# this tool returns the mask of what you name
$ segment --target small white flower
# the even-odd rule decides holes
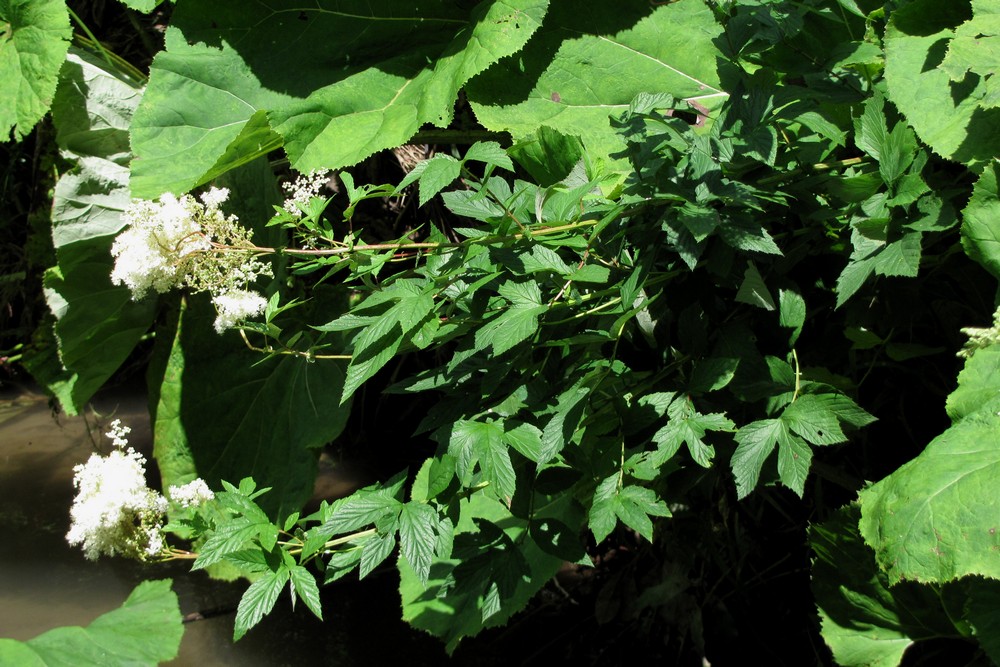
[[[88,461],[75,467],[73,483],[78,492],[70,511],[71,525],[66,537],[70,545],[80,545],[88,559],[95,560],[101,555],[123,555],[142,559],[159,553],[164,545],[161,529],[167,506],[166,499],[145,485],[145,458],[127,445],[126,435],[130,429],[115,420],[108,435],[114,440],[116,448],[106,458],[93,453]]]
[[[319,192],[329,181],[329,170],[322,170],[300,175],[295,181],[283,183],[282,188],[290,195],[283,203],[284,210],[297,219],[302,217],[304,208],[308,205],[311,198],[317,197]]]
[[[229,192],[228,188],[217,188],[213,187],[203,193],[200,197],[206,208],[210,211],[218,210],[224,202],[228,200]]]
[[[197,477],[196,479],[182,486],[171,486],[168,491],[169,497],[176,503],[184,508],[193,507],[214,499],[214,494],[203,479]]]
[[[215,295],[212,300],[217,312],[217,317],[214,324],[215,330],[220,333],[235,326],[240,322],[248,318],[258,315],[264,311],[267,305],[267,300],[255,292],[243,290],[232,290]]]

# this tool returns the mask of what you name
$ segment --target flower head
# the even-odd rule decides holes
[[[215,330],[220,333],[235,326],[242,321],[251,317],[258,315],[264,311],[268,302],[260,295],[252,291],[240,290],[230,290],[213,296],[212,301],[216,308],[217,317],[214,323]]]
[[[322,170],[300,175],[295,181],[283,183],[282,187],[289,195],[283,203],[283,207],[293,218],[298,219],[302,217],[304,208],[309,204],[310,199],[317,197],[319,192],[329,181],[329,170]]]
[[[187,508],[196,506],[214,499],[214,494],[203,479],[198,478],[182,486],[170,486],[168,493],[171,500],[183,508]]]
[[[71,525],[66,537],[70,545],[80,545],[88,559],[95,560],[101,555],[122,555],[142,559],[157,555],[163,548],[162,524],[167,508],[167,500],[145,485],[145,458],[129,446],[126,437],[130,429],[116,420],[107,435],[114,440],[115,448],[106,458],[93,453],[88,461],[75,467],[73,484],[78,491],[70,511]]]

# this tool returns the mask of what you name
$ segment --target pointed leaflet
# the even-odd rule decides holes
[[[289,578],[289,570],[282,568],[276,571],[267,572],[251,584],[242,597],[238,606],[234,626],[233,642],[237,641],[251,628],[272,610],[278,596]]]
[[[49,110],[57,84],[57,79],[72,36],[69,16],[64,0],[3,0],[0,4],[0,141],[9,141],[12,131],[14,140],[20,141]]]
[[[294,600],[296,596],[304,602],[313,614],[322,621],[322,611],[318,588],[315,577],[307,568],[300,566],[293,566],[289,570],[292,591]]]
[[[425,503],[412,501],[403,506],[399,519],[399,531],[400,553],[407,561],[420,581],[426,584],[430,573],[430,567],[434,556],[437,540],[438,513],[430,506]]]
[[[664,501],[660,500],[651,489],[632,485],[619,488],[620,476],[616,472],[600,483],[595,492],[589,516],[589,524],[597,542],[601,542],[613,531],[619,520],[651,542],[653,540],[651,516],[669,517],[671,514]]]
[[[660,448],[654,458],[664,462],[675,454],[682,443],[686,444],[693,460],[703,467],[710,467],[715,452],[713,447],[702,440],[708,430],[721,431],[734,430],[735,424],[721,413],[702,415],[696,411],[690,397],[683,396],[670,403],[668,410],[669,422],[655,433],[652,440]]]
[[[739,498],[745,497],[756,487],[763,464],[777,445],[779,449],[779,477],[784,485],[792,489],[797,495],[801,496],[811,460],[811,451],[806,443],[798,436],[791,432],[787,423],[781,419],[767,419],[753,422],[739,429],[735,436],[738,446],[732,457],[731,464],[735,478]]]
[[[715,67],[717,51],[712,41],[722,30],[703,0],[681,0],[650,10],[650,3],[639,0],[611,3],[588,0],[584,2],[554,2],[544,24],[517,58],[505,59],[471,81],[466,91],[479,121],[491,130],[511,132],[516,138],[531,135],[542,125],[569,135],[581,136],[593,146],[610,153],[624,146],[607,121],[610,115],[626,110],[637,94],[654,90],[672,94],[677,99],[699,99],[704,106],[724,97]],[[602,27],[597,35],[595,26]]]
[[[167,31],[166,48],[153,61],[147,100],[140,110],[133,129],[133,146],[140,159],[134,164],[133,189],[136,196],[154,198],[164,191],[184,192],[212,177],[284,143],[294,168],[302,172],[353,165],[378,150],[404,144],[424,123],[447,126],[459,88],[470,78],[500,58],[518,51],[540,24],[547,7],[546,0],[487,0],[471,7],[440,0],[409,5],[403,13],[394,2],[357,0],[336,3],[325,0],[308,7],[289,7],[225,0],[211,3],[178,2]]]
[[[471,485],[474,464],[478,462],[484,481],[488,481],[492,488],[492,492],[502,498],[508,498],[514,494],[516,479],[507,446],[504,441],[504,430],[501,422],[481,422],[461,420],[455,423],[449,442],[448,453],[457,460],[456,470],[460,479],[467,486]]]
[[[541,293],[535,281],[519,283],[509,281],[499,288],[499,293],[510,301],[512,305],[477,329],[475,335],[475,349],[481,350],[491,346],[495,356],[505,352],[534,334],[538,327],[538,315],[546,311],[547,307],[541,304]]]

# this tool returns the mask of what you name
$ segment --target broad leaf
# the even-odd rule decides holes
[[[216,488],[221,480],[238,480],[251,475],[260,485],[274,488],[259,501],[270,514],[283,516],[299,509],[311,493],[316,469],[316,449],[339,435],[346,422],[350,404],[341,405],[344,370],[339,362],[312,363],[300,357],[282,356],[267,359],[245,347],[235,331],[219,336],[212,328],[213,311],[205,298],[194,297],[182,316],[171,346],[156,413],[154,450],[166,486],[198,475]]]
[[[1000,135],[994,130],[1000,123],[1000,111],[991,98],[996,86],[991,80],[972,74],[957,82],[950,79],[964,59],[951,60],[950,74],[947,65],[940,67],[947,59],[948,49],[956,36],[956,30],[968,11],[969,0],[951,2],[944,4],[931,0],[916,0],[892,12],[885,36],[885,74],[889,96],[922,140],[940,155],[973,167],[982,166],[1000,153]],[[962,30],[960,40],[966,35]]]
[[[177,597],[171,589],[171,580],[150,580],[137,585],[120,608],[99,616],[88,627],[64,627],[51,630],[25,642],[20,642],[10,639],[0,639],[0,664],[23,667],[54,667],[68,665],[128,665],[153,667],[176,657],[183,632],[182,620]]]
[[[500,58],[518,51],[540,24],[547,6],[546,0],[486,0],[470,8],[439,0],[413,5],[402,14],[393,2],[323,1],[314,6],[290,8],[229,0],[209,4],[179,1],[167,32],[166,49],[153,62],[147,99],[140,109],[133,130],[133,145],[139,160],[134,164],[132,188],[137,196],[155,197],[165,191],[182,192],[284,144],[294,168],[302,172],[353,165],[376,151],[406,143],[425,122],[447,127],[459,88],[470,78]]]
[[[401,556],[406,559],[409,565],[420,581],[426,584],[428,579],[437,541],[438,514],[433,508],[425,503],[417,502],[410,502],[403,506],[400,516],[399,532],[400,552]]]
[[[891,587],[887,576],[879,569],[872,551],[864,543],[857,529],[860,512],[855,504],[838,511],[829,521],[810,527],[810,545],[816,557],[812,567],[812,589],[816,599],[821,621],[821,634],[832,651],[836,663],[848,667],[894,667],[900,663],[904,653],[915,641],[956,635],[956,630],[942,605],[940,591],[907,581]]]
[[[681,0],[651,9],[649,3],[638,0],[610,4],[592,0],[582,3],[563,0],[554,3],[541,28],[517,57],[505,59],[471,81],[467,90],[478,120],[489,129],[510,132],[517,138],[530,137],[543,125],[566,135],[576,135],[602,154],[625,148],[608,123],[609,116],[626,110],[637,94],[655,90],[705,105],[713,105],[724,98],[716,71],[717,49],[712,42],[721,32],[712,12],[702,0]]]
[[[998,191],[998,175],[1000,175],[1000,165],[994,162],[985,168],[975,185],[972,196],[962,215],[961,235],[963,248],[968,256],[981,264],[996,277],[1000,279],[1000,225],[995,224],[1000,217],[1000,191]]]
[[[20,141],[49,110],[57,84],[57,79],[72,36],[69,15],[64,0],[0,0],[0,140],[7,141],[12,133],[15,140]]]

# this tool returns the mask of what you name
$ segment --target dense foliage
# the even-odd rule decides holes
[[[54,188],[50,222],[57,263],[43,277],[58,357],[40,332],[24,363],[69,412],[78,411],[136,350],[147,350],[157,460],[165,488],[203,477],[220,493],[204,507],[174,512],[166,529],[194,543],[195,567],[240,573],[251,580],[236,617],[236,639],[261,620],[286,588],[321,618],[319,587],[356,571],[362,578],[395,555],[404,619],[444,639],[449,648],[520,611],[566,562],[591,566],[619,544],[658,564],[627,613],[660,613],[656,632],[692,641],[678,656],[713,655],[711,618],[754,614],[752,607],[725,612],[719,584],[741,592],[776,535],[805,563],[806,522],[813,556],[812,585],[824,638],[839,665],[898,664],[912,643],[941,637],[975,642],[981,659],[998,660],[996,497],[1000,331],[994,316],[1000,264],[997,9],[992,0],[678,0],[669,3],[536,0],[401,3],[320,0],[315,6],[182,0],[156,15],[170,24],[146,78],[93,40],[72,37],[64,0],[1,2],[2,127],[19,141],[49,109],[63,167]],[[182,252],[143,299],[111,255],[115,239],[182,202],[202,243]],[[363,438],[372,455],[397,466],[371,486],[307,512],[320,448]],[[390,171],[385,150],[421,145],[425,160]],[[626,597],[623,570],[604,590]],[[233,315],[236,290],[256,305]],[[247,233],[212,231],[236,219]],[[124,2],[135,10],[153,12],[156,2]]]

